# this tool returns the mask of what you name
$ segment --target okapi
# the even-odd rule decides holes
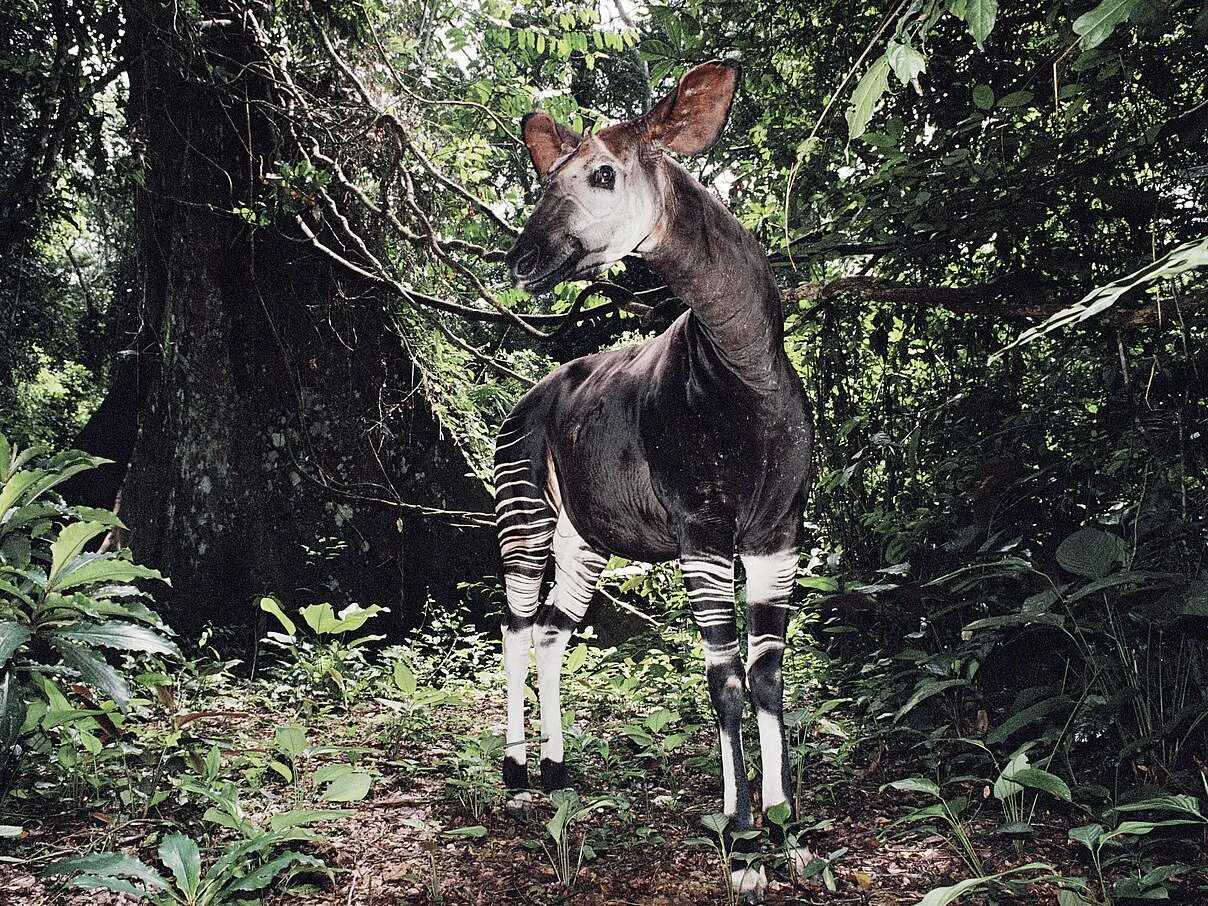
[[[583,617],[609,553],[648,563],[678,559],[702,642],[710,694],[718,725],[726,814],[733,830],[750,829],[753,815],[740,734],[746,686],[756,710],[762,759],[762,808],[791,800],[783,717],[783,652],[800,546],[812,440],[812,419],[803,387],[784,350],[781,301],[765,251],[724,205],[664,152],[695,155],[712,147],[725,125],[740,77],[737,64],[715,60],[690,69],[675,90],[641,117],[580,136],[539,111],[522,118],[522,135],[544,192],[506,260],[516,285],[537,294],[562,281],[593,275],[630,254],[644,258],[691,308],[660,335],[640,345],[590,355],[560,366],[532,388],[503,422],[495,449],[496,505],[507,601],[503,637],[508,709],[504,780],[518,807],[528,800],[524,708],[529,652],[535,640],[541,727],[541,782],[548,790],[566,785],[559,685],[562,660],[570,634]],[[743,665],[735,613],[734,560],[738,555],[746,572],[747,654]],[[757,899],[766,882],[762,871],[738,869],[730,874],[734,891]],[[555,558],[554,583],[543,605],[538,602],[550,548]]]

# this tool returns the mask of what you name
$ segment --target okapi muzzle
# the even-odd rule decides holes
[[[504,259],[515,285],[532,293],[542,292],[575,275],[587,254],[584,243],[566,230],[564,218],[559,209],[566,205],[554,205],[553,211],[542,211],[545,202],[556,199],[544,199]]]

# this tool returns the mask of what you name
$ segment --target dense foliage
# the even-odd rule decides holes
[[[395,461],[420,443],[404,416],[423,405],[481,479],[495,427],[519,394],[558,361],[651,335],[683,309],[639,261],[620,265],[603,284],[563,286],[539,299],[511,289],[500,261],[537,188],[516,130],[519,116],[538,105],[575,129],[640,112],[693,60],[740,58],[744,84],[723,141],[692,167],[766,244],[784,291],[788,351],[815,403],[819,444],[795,638],[794,771],[809,785],[880,783],[897,832],[939,831],[961,867],[930,902],[1030,879],[1062,890],[1061,905],[1202,894],[1206,742],[1208,319],[1208,98],[1203,77],[1208,14],[1192,0],[1000,4],[992,0],[903,0],[899,4],[769,4],[751,0],[587,7],[555,1],[288,3],[92,3],[13,3],[0,14],[0,305],[0,432],[0,552],[0,734],[5,804],[21,827],[55,796],[138,820],[186,807],[188,834],[159,835],[161,870],[111,851],[58,866],[78,883],[166,902],[230,902],[299,875],[320,883],[317,825],[369,794],[373,777],[356,750],[311,742],[321,720],[374,700],[411,744],[433,741],[447,712],[496,682],[493,656],[450,598],[403,619],[429,628],[386,651],[381,603],[342,598],[335,562],[369,571],[370,539],[407,519],[449,518],[482,532],[490,517],[408,497]],[[121,550],[125,527],[114,513],[53,496],[97,457],[17,448],[38,441],[67,447],[104,400],[162,433],[204,416],[255,454],[233,480],[250,487],[275,475],[317,490],[316,537],[297,588],[270,587],[255,564],[237,560],[258,594],[231,606],[258,625],[248,686],[205,640],[187,662],[143,597],[159,575]],[[612,562],[601,601],[590,633],[569,657],[582,708],[621,735],[583,726],[571,747],[571,765],[605,778],[598,794],[553,801],[547,838],[529,842],[565,889],[609,842],[585,830],[597,822],[648,843],[667,814],[632,802],[641,783],[680,783],[684,764],[710,765],[697,659],[673,568]],[[496,834],[498,738],[460,723],[440,791],[464,819],[448,841]],[[207,261],[247,267],[252,286],[209,288],[196,272],[155,262],[202,229]],[[285,710],[287,719],[214,740],[186,729],[219,700],[232,712]],[[809,873],[833,888],[844,857],[811,798],[791,834],[824,846]],[[205,386],[287,399],[271,416],[187,408]],[[208,385],[192,374],[215,349],[283,363],[277,372],[236,366],[229,383]],[[233,125],[177,177],[162,170],[171,140]],[[196,561],[264,550],[273,533],[255,524],[243,544],[182,541]],[[480,621],[500,604],[490,567],[458,577]],[[164,75],[181,96],[206,99],[169,123],[153,104]],[[341,430],[371,454],[368,468],[317,451]],[[201,485],[186,458],[163,473],[164,494]],[[1053,827],[1082,854],[1053,867]],[[625,640],[633,614],[669,630]],[[324,288],[287,309],[278,301],[309,281]],[[408,480],[437,485],[449,474],[423,465]],[[696,845],[727,847],[714,817]],[[435,854],[422,889],[435,901],[441,893]],[[372,399],[370,418],[348,401]]]

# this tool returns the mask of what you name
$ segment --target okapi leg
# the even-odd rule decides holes
[[[503,771],[505,787],[514,798],[509,804],[523,812],[529,799],[524,732],[525,687],[532,643],[532,628],[539,602],[542,579],[548,558],[555,520],[554,512],[545,501],[541,486],[543,479],[534,473],[532,462],[526,458],[516,458],[520,453],[508,453],[526,439],[523,435],[516,440],[500,444],[497,450],[495,474],[497,520],[508,608],[503,623],[503,656],[507,685],[507,729]]]
[[[782,668],[788,620],[798,561],[798,550],[793,549],[769,555],[742,554],[742,562],[746,572],[747,622],[747,680],[759,730],[762,771],[762,808],[764,812],[781,803],[793,803],[783,716],[784,685]],[[800,853],[806,862],[810,857],[807,853]],[[773,826],[773,833],[779,836],[779,829]]]
[[[606,563],[606,558],[588,547],[575,529],[564,511],[559,517],[554,535],[555,580],[545,603],[538,614],[534,630],[542,736],[541,783],[546,790],[567,787],[560,694],[560,679],[563,657],[572,631],[582,620],[594,593],[596,582]]]
[[[694,619],[700,629],[709,690],[717,721],[723,781],[723,808],[730,832],[748,830],[752,825],[751,802],[743,752],[741,725],[746,696],[744,689],[744,669],[740,654],[735,612],[733,559],[725,555],[685,554],[681,558],[681,568]],[[732,863],[731,888],[741,896],[759,898],[766,886],[766,878],[761,867],[758,872],[739,860]],[[750,851],[753,841],[734,841],[734,851]]]

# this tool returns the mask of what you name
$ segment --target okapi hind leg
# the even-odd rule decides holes
[[[543,451],[526,449],[529,436],[524,427],[508,431],[506,423],[496,448],[495,480],[497,522],[507,604],[502,628],[503,656],[507,687],[507,725],[502,779],[510,796],[508,808],[523,816],[531,809],[525,745],[525,690],[532,644],[532,629],[539,604],[542,580],[548,558],[556,517],[546,498]]]
[[[799,552],[794,548],[769,555],[742,554],[741,558],[746,573],[747,621],[747,682],[756,716],[760,742],[762,787],[762,809],[765,813],[774,806],[787,802],[796,816],[795,802],[791,784],[783,717],[784,683],[782,670],[786,636]],[[813,857],[807,848],[789,853],[790,869],[795,875]],[[782,830],[775,825],[770,825],[776,844],[783,844]]]
[[[538,691],[541,714],[542,745],[540,766],[542,787],[548,791],[568,786],[565,764],[560,687],[562,662],[570,635],[583,618],[593,595],[598,578],[606,563],[606,558],[586,545],[563,510],[554,531],[553,548],[555,563],[555,579],[546,602],[538,613],[533,631],[538,675]]]

